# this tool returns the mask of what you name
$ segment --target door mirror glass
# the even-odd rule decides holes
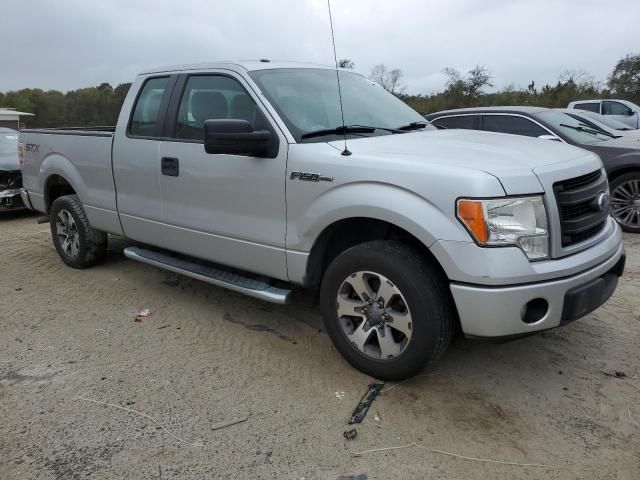
[[[269,130],[260,130],[254,131],[252,126],[247,120],[237,119],[212,119],[204,121],[204,148],[207,154],[224,154],[274,158],[277,154],[278,148],[277,137]]]

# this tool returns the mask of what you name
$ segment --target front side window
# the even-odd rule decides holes
[[[549,135],[550,133],[532,121],[522,117],[511,115],[485,115],[483,118],[483,126],[485,131],[497,132],[502,133],[525,136],[532,137],[538,137],[544,135]]]
[[[304,69],[279,69],[254,71],[249,74],[275,109],[297,142],[324,142],[341,138],[330,133],[318,137],[302,138],[307,133],[335,129],[342,126],[336,71],[328,69]],[[349,126],[359,126],[374,127],[378,130],[365,136],[391,134],[383,128],[394,129],[412,124],[426,124],[423,117],[399,99],[376,84],[355,73],[339,71],[344,113],[344,123]],[[426,129],[433,128],[425,125]]]
[[[623,104],[619,102],[609,101],[604,101],[604,115],[612,115],[629,116],[632,112],[630,108]]]
[[[600,113],[600,103],[598,102],[586,102],[584,103],[579,103],[574,105],[574,109],[589,111],[596,113]]]
[[[477,115],[459,115],[457,116],[445,117],[432,120],[432,124],[438,128],[453,129],[477,129]]]
[[[160,136],[160,132],[158,122],[160,115],[160,108],[162,101],[169,79],[167,76],[160,78],[153,78],[146,81],[137,99],[129,129],[130,135],[144,137],[155,137]]]
[[[177,117],[174,137],[179,139],[199,141],[204,141],[204,121],[215,119],[240,119],[248,121],[255,130],[266,128],[266,121],[254,101],[238,81],[230,77],[218,75],[204,75],[200,76],[191,76],[187,81],[181,101]]]

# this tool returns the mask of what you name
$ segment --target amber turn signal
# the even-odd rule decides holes
[[[457,204],[457,216],[469,230],[478,242],[485,243],[488,239],[488,234],[487,227],[485,222],[483,206],[480,201],[466,200],[459,200]]]

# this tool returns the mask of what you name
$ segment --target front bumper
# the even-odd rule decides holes
[[[489,286],[452,283],[450,287],[456,304],[462,328],[465,335],[479,337],[501,337],[526,334],[557,327],[582,317],[599,307],[611,296],[624,269],[625,251],[621,241],[615,252],[604,261],[579,273],[553,280],[510,286]]]
[[[0,211],[13,210],[17,210],[25,208],[25,205],[22,199],[21,194],[21,189],[9,189],[0,191]]]
[[[34,210],[28,191],[24,189],[21,189],[20,192],[21,198],[26,208],[32,211]]]

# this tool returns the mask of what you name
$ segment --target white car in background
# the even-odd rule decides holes
[[[568,109],[583,110],[600,114],[617,120],[635,129],[640,128],[640,107],[632,102],[624,100],[612,99],[606,100],[588,100],[571,102],[568,106]]]
[[[567,114],[573,118],[590,126],[604,131],[619,138],[622,137],[629,139],[633,139],[640,140],[640,129],[634,129],[623,123],[613,118],[589,111],[585,111],[566,109],[556,109],[561,112]]]

